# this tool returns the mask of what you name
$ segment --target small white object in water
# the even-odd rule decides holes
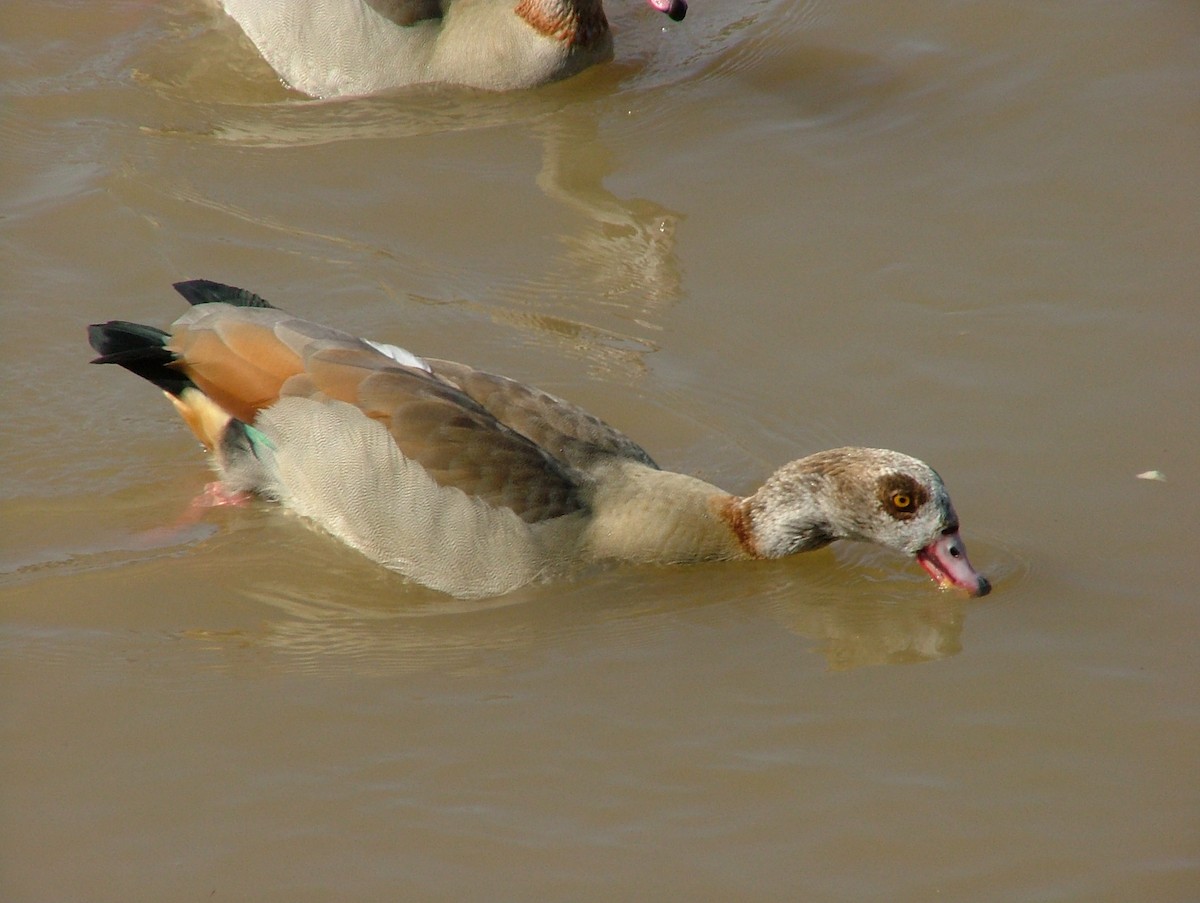
[[[1157,470],[1149,470],[1136,475],[1137,479],[1165,482],[1166,478],[1165,474]]]

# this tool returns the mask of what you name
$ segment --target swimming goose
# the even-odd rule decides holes
[[[463,598],[492,596],[596,560],[678,563],[718,559],[772,559],[825,546],[838,538],[873,542],[914,557],[937,582],[981,597],[991,586],[968,562],[953,506],[941,479],[926,463],[888,449],[842,448],[820,452],[784,465],[756,492],[742,499],[692,476],[661,470],[643,449],[626,436],[571,403],[516,381],[449,361],[422,358],[396,346],[366,340],[289,315],[253,293],[200,279],[174,286],[192,306],[168,331],[123,320],[89,327],[96,363],[116,363],[160,387],[213,457],[225,496],[249,492],[277,500],[372,559],[431,588]]]
[[[314,97],[352,96],[421,83],[450,83],[491,90],[527,88],[564,78],[612,57],[612,40],[601,0],[219,0],[285,84]],[[677,21],[687,13],[685,0],[648,0],[650,5]]]

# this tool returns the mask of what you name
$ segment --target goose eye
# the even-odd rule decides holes
[[[907,520],[915,517],[929,498],[924,488],[912,478],[904,474],[890,474],[880,480],[877,490],[877,498],[882,509],[891,516],[900,520]]]

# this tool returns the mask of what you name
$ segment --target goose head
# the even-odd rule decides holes
[[[976,597],[988,594],[991,584],[971,566],[959,533],[959,521],[941,478],[929,465],[912,457],[887,449],[841,448],[824,451],[792,462],[777,470],[755,494],[742,501],[746,541],[758,557],[776,558],[821,547],[841,538],[874,543],[913,557],[941,587],[957,587]]]

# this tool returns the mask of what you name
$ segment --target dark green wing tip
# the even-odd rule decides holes
[[[156,327],[120,320],[115,320],[100,324],[93,324],[88,327],[89,344],[101,357],[94,361],[98,363],[117,362],[131,353],[135,355],[156,354],[162,352],[168,336],[166,332]]]
[[[149,381],[176,397],[193,384],[189,378],[175,367],[176,355],[164,346],[169,337],[166,332],[155,327],[125,321],[115,320],[89,326],[88,331],[90,344],[100,355],[92,361],[99,364],[116,364]]]
[[[211,303],[225,303],[239,307],[274,308],[272,304],[261,297],[249,291],[213,281],[199,279],[174,283],[173,287],[192,305]]]

